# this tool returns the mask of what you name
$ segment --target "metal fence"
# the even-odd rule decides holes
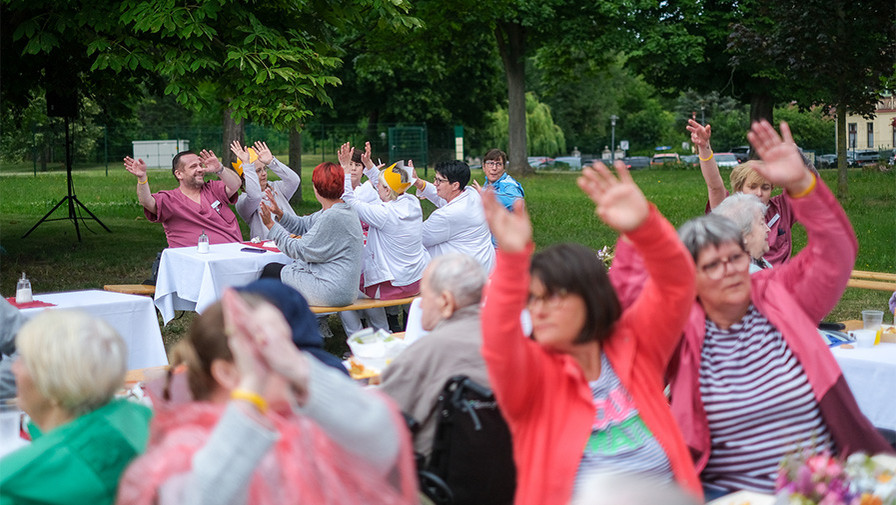
[[[454,128],[431,129],[425,124],[408,124],[380,123],[359,128],[358,124],[336,123],[314,123],[307,126],[302,132],[302,156],[307,159],[323,161],[336,161],[336,152],[341,144],[348,141],[357,149],[363,149],[366,141],[371,143],[373,159],[388,163],[400,160],[413,160],[417,166],[429,166],[441,160],[454,158],[455,152]],[[71,127],[74,149],[74,166],[91,166],[102,165],[116,169],[124,157],[134,155],[133,141],[181,140],[186,142],[192,150],[210,149],[222,158],[230,146],[223,146],[223,128],[176,125],[156,125],[144,128],[128,127],[111,128],[102,125],[82,124],[75,122]],[[66,129],[62,120],[53,120],[44,125],[36,125],[19,135],[18,139],[6,139],[2,154],[3,164],[27,165],[36,172],[64,168],[65,156],[64,141]],[[244,131],[247,144],[263,139],[275,154],[285,158],[289,148],[289,133],[247,123]],[[480,156],[485,152],[470,152],[469,147],[465,152],[469,158]],[[475,139],[469,138],[464,140],[466,146],[475,145]],[[475,136],[468,128],[466,135]]]

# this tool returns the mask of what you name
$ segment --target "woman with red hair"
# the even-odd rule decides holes
[[[294,216],[284,213],[272,198],[270,207],[263,202],[260,207],[262,221],[269,230],[268,237],[276,242],[278,248],[295,260],[289,265],[274,263],[265,266],[262,277],[276,278],[298,290],[307,300],[310,305],[339,306],[349,305],[356,300],[360,281],[363,249],[363,236],[358,214],[342,200],[344,172],[341,166],[330,162],[323,162],[314,169],[312,179],[315,196],[322,206],[321,210],[307,216]]]

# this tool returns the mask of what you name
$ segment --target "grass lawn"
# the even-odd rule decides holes
[[[72,222],[66,219],[44,223],[26,238],[21,237],[66,194],[66,177],[63,171],[30,174],[29,167],[0,167],[0,284],[0,292],[7,296],[14,295],[16,280],[24,270],[30,279],[35,293],[85,289],[101,289],[104,284],[138,283],[149,276],[152,261],[166,243],[161,224],[147,222],[136,199],[135,178],[118,165],[110,168],[108,177],[103,167],[76,169],[74,175],[75,195],[113,231],[109,234],[90,219],[81,227],[82,241],[78,242]],[[522,179],[528,207],[533,220],[535,241],[541,247],[563,241],[579,242],[595,248],[615,243],[615,234],[594,215],[594,206],[575,186],[575,173],[545,172]],[[842,202],[855,228],[860,247],[855,269],[896,272],[896,172],[877,172],[854,170],[849,173],[850,197]],[[641,170],[632,174],[647,196],[676,226],[703,212],[706,197],[705,186],[698,171]],[[886,310],[889,293],[849,288],[827,320],[857,319],[861,310],[871,308]],[[307,159],[302,170],[303,203],[295,206],[298,213],[306,214],[319,209],[310,188],[311,171],[319,159]],[[188,314],[162,329],[167,346],[180,338],[193,315]],[[153,191],[175,188],[176,182],[168,169],[150,172],[150,184]],[[800,250],[806,243],[805,231],[798,225],[794,232],[794,250]],[[822,171],[823,180],[831,187],[836,186],[836,171]],[[52,217],[66,217],[69,211],[63,206]],[[425,213],[431,212],[433,206],[424,201]],[[484,176],[478,171],[473,175],[482,182]],[[249,232],[243,223],[244,237]]]

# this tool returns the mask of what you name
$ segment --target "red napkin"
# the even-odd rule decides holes
[[[33,300],[30,302],[20,304],[16,303],[15,297],[9,297],[5,299],[11,304],[19,309],[38,308],[43,307],[47,307],[56,306],[56,304],[49,303],[37,300]]]
[[[276,246],[266,246],[261,243],[255,243],[248,241],[247,242],[243,242],[240,244],[252,247],[263,249],[272,252],[281,252]]]

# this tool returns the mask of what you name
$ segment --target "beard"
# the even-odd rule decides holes
[[[193,177],[186,177],[181,179],[181,183],[186,186],[192,189],[200,189],[204,184],[204,174],[202,179],[195,176]]]

